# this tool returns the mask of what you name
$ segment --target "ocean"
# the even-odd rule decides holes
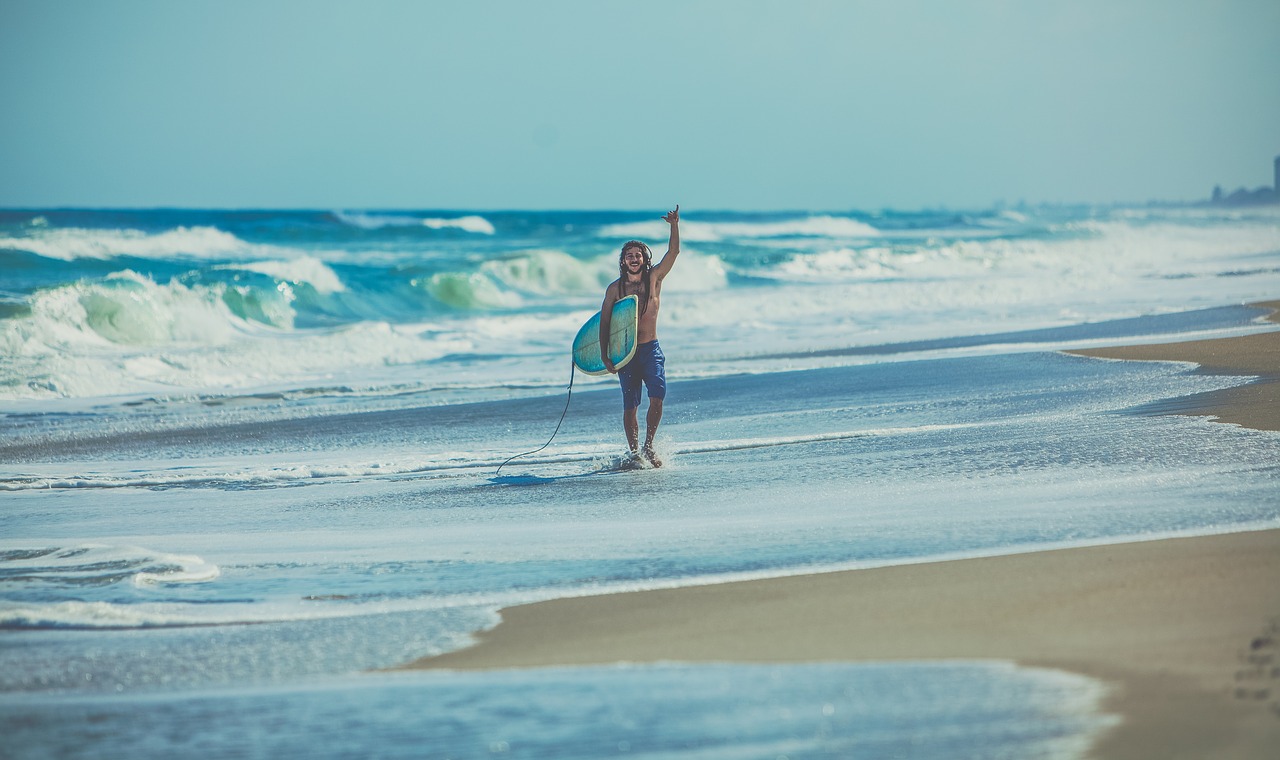
[[[1186,364],[1097,361],[1061,349],[1238,335],[1276,328],[1250,303],[1280,296],[1280,211],[1111,205],[951,211],[715,213],[682,208],[682,254],[665,286],[659,335],[667,358],[668,394],[657,444],[663,469],[626,471],[617,380],[573,375],[567,349],[578,327],[598,308],[624,240],[645,239],[660,258],[667,244],[662,212],[26,210],[0,210],[0,757],[159,757],[187,751],[209,757],[825,757],[1072,758],[1116,718],[1101,711],[1105,685],[1080,676],[995,662],[772,665],[658,664],[475,673],[383,672],[401,663],[466,646],[505,606],[554,598],[1280,526],[1280,435],[1159,412],[1167,400],[1244,384],[1249,378],[1202,375]]]

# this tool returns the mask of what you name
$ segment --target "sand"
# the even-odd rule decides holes
[[[1112,688],[1103,709],[1123,720],[1101,737],[1091,753],[1097,758],[1275,758],[1280,752],[1280,531],[1269,530],[1080,548],[551,601],[502,610],[502,622],[467,649],[409,664],[410,668],[479,669],[667,661],[754,663],[994,658],[1099,677]],[[1275,390],[1280,387],[1280,331],[1229,339],[1079,352],[1110,358],[1194,361],[1205,371],[1259,376],[1264,379],[1242,389],[1200,396],[1170,412],[1214,416],[1226,422],[1277,431]]]
[[[1161,412],[1201,416],[1210,415],[1220,421],[1257,429],[1275,431],[1280,430],[1280,331],[1231,338],[1072,351],[1079,355],[1115,359],[1155,361],[1186,361],[1201,365],[1199,371],[1208,374],[1257,376],[1257,381],[1225,391],[1197,395],[1171,401],[1159,408]],[[1253,305],[1273,309],[1267,319],[1280,323],[1280,300]]]

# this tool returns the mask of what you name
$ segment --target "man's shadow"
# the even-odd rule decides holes
[[[581,475],[550,477],[551,478],[532,475],[512,475],[508,476],[496,476],[489,479],[490,485],[509,486],[525,486],[550,484],[563,480],[567,477],[581,477]]]
[[[651,468],[636,465],[630,457],[620,457],[600,468],[584,472],[551,477],[546,477],[528,474],[502,476],[496,475],[488,480],[489,484],[500,486],[527,486],[544,485],[576,479],[643,471]]]

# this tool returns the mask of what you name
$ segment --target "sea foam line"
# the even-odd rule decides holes
[[[882,233],[873,226],[851,218],[826,215],[820,215],[768,222],[681,222],[681,239],[685,242],[718,242],[727,239],[760,239],[794,237],[815,237],[839,239],[858,239],[879,237]],[[668,225],[660,220],[605,225],[597,232],[597,237],[618,239],[625,238],[636,238],[644,240],[662,240],[668,236]]]
[[[153,233],[130,229],[55,228],[37,227],[29,236],[0,238],[0,247],[31,252],[43,257],[67,261],[82,259],[104,260],[124,256],[152,259],[165,259],[176,257],[203,259],[257,257],[270,258],[290,250],[267,245],[251,244],[232,234],[211,226],[181,226],[174,229]]]
[[[492,223],[482,216],[472,214],[458,217],[425,217],[407,214],[380,214],[376,213],[333,211],[333,216],[342,223],[363,229],[373,230],[389,227],[407,227],[420,226],[437,230],[453,228],[477,234],[494,235],[496,230]]]
[[[0,549],[0,583],[5,585],[37,583],[57,585],[111,585],[127,579],[136,587],[149,588],[172,584],[204,583],[219,578],[220,568],[198,556],[160,552],[140,547],[87,543],[67,547]]]
[[[496,468],[509,459],[505,454],[477,453],[455,453],[446,459],[349,465],[333,464],[288,466],[231,471],[194,471],[187,469],[180,473],[156,473],[138,476],[119,476],[104,474],[53,476],[15,476],[0,480],[0,491],[24,491],[49,489],[221,487],[265,488],[311,482],[416,476],[459,477],[480,470]],[[717,453],[868,438],[877,438],[962,429],[998,424],[994,422],[940,424],[830,432],[804,435],[747,438],[693,442],[668,448],[675,455]],[[602,471],[613,469],[610,465],[616,458],[616,447],[609,443],[520,460],[525,465],[597,463]]]

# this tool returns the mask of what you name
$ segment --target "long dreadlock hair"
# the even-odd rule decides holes
[[[624,260],[626,252],[629,248],[638,247],[643,255],[644,263],[641,272],[641,282],[640,315],[646,312],[651,290],[652,252],[646,244],[637,240],[630,240],[623,244],[619,254],[619,268],[620,278],[619,283],[620,291],[627,276],[627,272]]]

